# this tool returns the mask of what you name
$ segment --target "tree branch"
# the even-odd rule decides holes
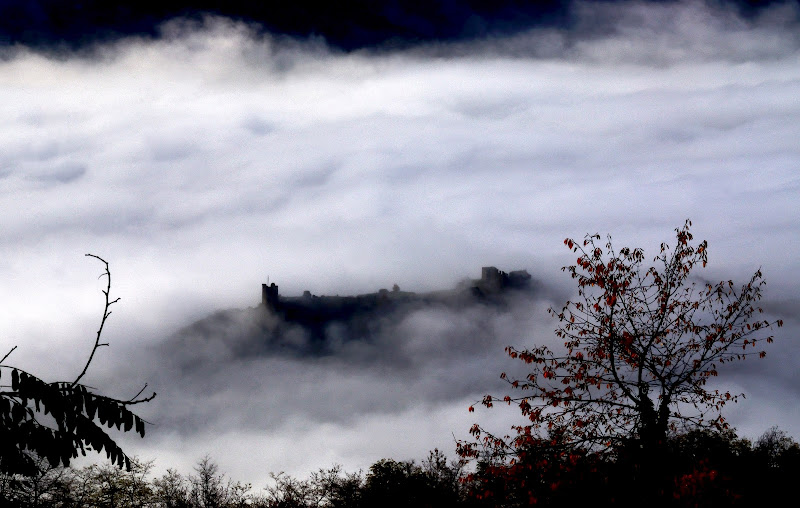
[[[108,346],[108,343],[102,343],[100,342],[103,329],[106,321],[111,313],[109,309],[111,305],[119,301],[119,298],[110,301],[111,277],[108,262],[99,256],[89,253],[84,256],[96,258],[101,261],[105,266],[105,273],[99,277],[107,276],[107,284],[106,289],[102,291],[105,298],[105,303],[101,322],[96,334],[96,339],[91,352],[81,372],[72,383],[70,388],[74,388],[86,373],[98,348],[102,346]]]
[[[18,346],[15,345],[8,351],[0,361],[0,364],[2,364]]]

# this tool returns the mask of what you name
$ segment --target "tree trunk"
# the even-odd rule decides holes
[[[668,401],[662,399],[657,412],[652,401],[648,396],[646,390],[640,391],[640,423],[638,431],[639,445],[636,459],[639,472],[638,484],[637,488],[643,502],[653,507],[661,506],[666,504],[669,488],[667,475],[668,467],[668,459],[666,447],[666,441],[668,425]]]

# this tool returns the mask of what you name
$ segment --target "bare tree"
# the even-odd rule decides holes
[[[168,469],[166,473],[153,481],[154,491],[154,497],[159,506],[163,508],[188,508],[191,506],[190,495],[190,486],[187,479],[182,476],[175,469]]]
[[[779,465],[779,460],[782,454],[793,448],[796,450],[798,445],[787,433],[776,426],[772,426],[759,437],[755,444],[755,451],[764,458],[769,468],[777,468]]]

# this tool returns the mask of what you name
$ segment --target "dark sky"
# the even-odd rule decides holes
[[[169,0],[157,2],[113,1],[1,0],[0,5],[0,41],[9,44],[20,43],[32,46],[49,47],[62,44],[73,48],[130,35],[157,36],[160,23],[175,17],[199,18],[206,13],[259,24],[259,30],[301,38],[320,37],[333,47],[349,50],[375,46],[395,47],[436,40],[444,41],[465,40],[478,37],[511,35],[527,29],[547,27],[570,28],[575,21],[573,8],[576,2],[565,0],[522,1],[518,0],[461,0],[389,1],[357,0],[321,2],[308,0],[278,1],[210,0],[193,2]],[[775,2],[770,0],[714,0],[711,4],[729,6],[745,16],[754,16]],[[670,0],[651,0],[643,3],[675,3]]]

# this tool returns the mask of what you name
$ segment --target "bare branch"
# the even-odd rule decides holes
[[[143,387],[139,391],[138,393],[128,400],[123,402],[124,405],[133,405],[149,401],[154,399],[156,395],[156,392],[153,392],[150,396],[140,399],[139,400],[139,396],[144,392],[148,385],[146,382]]]
[[[1,360],[0,358],[0,364],[2,364],[18,346],[15,345],[7,352]]]
[[[104,346],[108,346],[108,343],[102,343],[100,342],[104,326],[111,313],[109,309],[111,305],[118,302],[119,298],[110,301],[111,280],[111,276],[108,262],[99,256],[90,253],[85,255],[99,260],[105,265],[105,273],[100,275],[101,279],[104,275],[107,279],[106,289],[102,291],[105,298],[105,302],[101,322],[96,334],[96,340],[89,356],[81,372],[70,386],[74,388],[86,373],[98,348]]]

